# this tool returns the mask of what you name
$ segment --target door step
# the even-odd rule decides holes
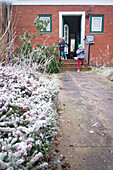
[[[77,60],[71,59],[67,59],[69,60],[63,60],[61,63],[61,70],[62,72],[69,71],[77,71]],[[88,71],[89,69],[87,62],[85,60],[84,67],[84,68],[80,66],[80,71]]]

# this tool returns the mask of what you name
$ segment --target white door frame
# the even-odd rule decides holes
[[[64,12],[59,12],[59,37],[60,39],[63,35],[63,18],[62,20],[63,16],[81,16],[81,43],[83,46],[84,47],[85,32],[85,11],[66,11]]]

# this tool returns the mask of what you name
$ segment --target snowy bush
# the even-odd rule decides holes
[[[23,36],[20,36],[19,39],[22,43],[22,46],[18,46],[16,50],[15,57],[14,56],[15,61],[13,62],[16,62],[21,65],[24,63],[24,64],[32,66],[34,63],[37,64],[37,70],[43,73],[45,72],[48,73],[57,73],[61,72],[61,66],[60,62],[55,59],[59,56],[58,50],[58,46],[55,46],[53,43],[52,46],[47,46],[38,44],[36,47],[35,44],[32,48],[32,39],[34,39],[35,38],[33,34],[32,35],[27,32],[29,31],[23,30],[24,32]]]
[[[19,66],[13,67],[8,66],[4,67],[1,66],[0,69],[0,168],[9,170],[20,169],[25,170],[38,168],[36,169],[42,169],[48,166],[48,164],[44,159],[47,155],[47,151],[52,141],[52,137],[56,134],[57,129],[56,122],[57,124],[56,115],[55,100],[58,93],[58,88],[54,81],[50,78],[46,76],[31,70],[27,70],[27,69]]]

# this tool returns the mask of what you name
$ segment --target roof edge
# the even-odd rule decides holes
[[[105,1],[107,0],[101,0],[101,2],[98,0],[93,1],[95,0],[80,0],[82,1],[74,0],[67,1],[63,0],[53,0],[55,1],[51,0],[47,1],[48,0],[31,0],[33,1],[29,0],[12,0],[12,5],[105,5],[110,6],[108,5],[113,5],[113,1],[109,0]]]

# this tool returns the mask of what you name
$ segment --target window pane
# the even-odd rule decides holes
[[[75,48],[75,39],[71,39],[71,47],[70,52],[74,52]]]
[[[40,19],[41,20],[43,21],[43,29],[39,32],[44,33],[52,33],[52,15],[48,15],[44,14],[46,15],[40,14],[38,16]],[[48,22],[49,20],[49,24]],[[44,24],[44,22],[45,22],[45,23]]]
[[[47,21],[46,22],[49,20],[50,22],[50,17],[41,17],[39,18],[43,21]],[[50,31],[50,23],[49,23],[46,28],[46,31]],[[42,29],[41,31],[43,31]]]
[[[92,31],[101,31],[102,29],[102,17],[92,17]]]

